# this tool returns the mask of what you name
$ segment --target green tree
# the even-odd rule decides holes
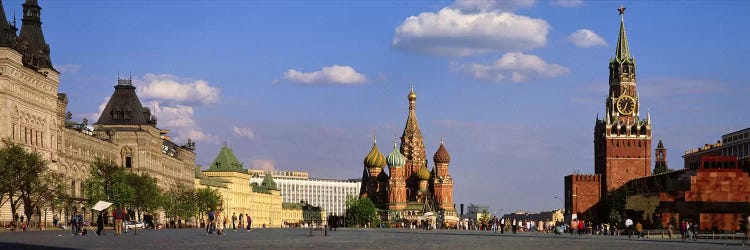
[[[133,203],[130,205],[138,211],[152,212],[161,206],[160,198],[161,194],[161,191],[157,185],[157,180],[146,173],[139,174],[131,173],[125,173],[125,182],[134,189]]]
[[[185,219],[189,218],[197,213],[198,209],[196,201],[196,193],[194,188],[183,184],[179,184],[168,191],[164,195],[163,202],[163,206],[165,213],[168,218],[180,218]]]
[[[135,203],[136,187],[131,186],[127,181],[129,173],[127,173],[113,162],[100,159],[96,159],[90,166],[90,177],[83,183],[86,187],[84,196],[86,196],[88,205],[92,206],[100,200],[108,201],[113,203],[117,206],[133,205]]]
[[[44,205],[56,199],[60,195],[60,191],[64,190],[60,175],[49,169],[46,162],[41,155],[35,152],[29,152],[23,147],[8,140],[3,140],[4,148],[0,149],[0,169],[3,173],[1,178],[7,178],[0,181],[0,190],[3,190],[11,203],[11,208],[14,221],[18,217],[17,212],[20,205],[23,205],[25,215],[29,219],[40,205]]]
[[[346,221],[349,226],[355,226],[359,227],[368,224],[374,225],[375,224],[379,224],[379,218],[377,215],[377,209],[370,199],[365,197],[348,196],[346,203]]]
[[[218,208],[221,201],[221,198],[219,194],[216,189],[211,189],[208,187],[196,190],[196,201],[197,211],[200,218],[209,211]]]

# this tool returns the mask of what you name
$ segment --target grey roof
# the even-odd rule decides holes
[[[40,69],[41,68],[45,68],[54,69],[51,62],[50,55],[50,47],[45,41],[41,26],[41,9],[36,0],[26,0],[23,6],[23,11],[22,26],[20,32],[17,46],[17,50],[23,55],[23,63],[28,67]]]
[[[16,44],[17,36],[16,34],[17,28],[9,22],[7,20],[4,9],[2,5],[2,1],[0,1],[0,47],[15,48]]]
[[[155,125],[155,121],[151,118],[151,114],[149,109],[142,106],[140,101],[136,94],[136,87],[128,84],[119,84],[114,86],[115,90],[98,120],[95,124],[102,125]]]

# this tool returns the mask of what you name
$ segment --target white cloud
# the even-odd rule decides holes
[[[481,12],[490,11],[511,11],[518,8],[525,7],[530,7],[534,5],[536,1],[534,0],[456,0],[454,4],[455,7],[466,11],[477,11]]]
[[[169,74],[158,74],[146,73],[142,80],[135,80],[135,84],[138,85],[139,97],[147,99],[155,99],[173,103],[199,103],[203,104],[214,103],[218,101],[220,96],[220,90],[216,87],[210,85],[206,80],[194,80],[183,78]]]
[[[608,46],[604,39],[597,34],[593,31],[586,29],[580,29],[568,36],[568,40],[575,44],[578,47],[586,48],[590,47],[599,46]]]
[[[547,63],[540,57],[519,52],[505,53],[500,59],[492,63],[486,64],[476,63],[458,66],[458,70],[471,74],[474,78],[482,80],[501,81],[507,79],[509,75],[512,82],[523,82],[534,76],[540,76],[550,78],[562,76],[568,73],[569,69],[560,65]]]
[[[255,135],[252,129],[250,128],[245,127],[241,127],[233,126],[233,131],[237,136],[244,137],[248,139],[252,139],[255,138]]]
[[[87,118],[88,119],[90,124],[96,123],[101,114],[105,108],[111,96],[107,96],[103,98],[103,102],[99,104],[97,111],[95,112],[89,113],[85,113],[77,114],[73,113],[73,117],[77,119]]]
[[[416,16],[410,16],[400,25],[396,28],[396,32],[391,45],[401,49],[436,55],[459,56],[465,56],[495,52],[522,51],[544,46],[550,26],[545,20],[523,16],[508,12],[493,12],[465,13],[458,9],[447,7],[436,12],[424,12]]]
[[[290,81],[308,84],[328,83],[335,84],[358,84],[363,83],[367,80],[365,75],[357,72],[354,68],[347,66],[334,65],[332,66],[323,67],[320,71],[308,72],[307,73],[298,71],[294,69],[290,69],[285,72],[283,78]]]
[[[65,64],[61,65],[58,65],[54,67],[62,74],[75,74],[79,72],[81,68],[81,65],[71,64]]]
[[[584,4],[584,1],[582,0],[553,0],[552,3],[559,6],[566,7],[573,7],[580,6]]]
[[[260,169],[268,171],[274,171],[275,169],[275,164],[273,160],[263,159],[255,159],[251,161],[252,167],[254,169]]]
[[[196,122],[194,116],[194,112],[193,107],[184,105],[172,105],[174,106],[163,105],[157,101],[152,101],[149,105],[153,107],[153,113],[158,117],[158,123],[160,128],[171,130],[171,135],[174,141],[178,140],[185,141],[189,138],[195,141],[200,142],[219,143],[219,139],[218,136],[203,132]]]

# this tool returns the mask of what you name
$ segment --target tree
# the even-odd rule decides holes
[[[55,200],[59,194],[60,190],[64,191],[60,175],[50,170],[41,155],[35,152],[28,152],[25,148],[7,139],[3,140],[4,148],[0,149],[0,171],[2,171],[0,178],[5,178],[0,181],[0,189],[8,197],[6,201],[1,201],[0,204],[10,200],[13,219],[14,221],[18,216],[17,212],[20,205],[23,205],[25,214],[27,218],[31,218],[35,210],[46,202]]]
[[[108,201],[113,203],[117,206],[133,205],[135,202],[135,191],[137,188],[128,184],[127,180],[132,173],[127,173],[113,162],[100,159],[96,159],[90,166],[90,177],[85,181],[84,185],[86,186],[85,193],[88,205],[92,206],[100,200]]]
[[[196,205],[198,214],[200,218],[209,211],[216,209],[219,205],[221,201],[221,198],[219,194],[216,189],[211,189],[207,187],[200,189],[196,190]]]
[[[377,209],[370,199],[366,197],[348,196],[346,203],[346,223],[351,226],[363,226],[367,224],[379,224],[379,218],[377,215]]]
[[[125,173],[125,181],[134,191],[133,203],[130,205],[138,211],[144,211],[151,212],[159,208],[161,204],[160,201],[161,191],[157,185],[157,180],[146,173],[143,173],[139,175],[134,173]]]
[[[196,193],[194,188],[183,184],[179,184],[168,191],[164,194],[163,202],[163,206],[165,213],[168,218],[176,218],[178,217],[184,219],[189,218],[197,213],[198,209],[196,201]]]

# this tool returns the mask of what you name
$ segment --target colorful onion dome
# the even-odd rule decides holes
[[[445,148],[443,142],[441,138],[441,143],[439,148],[435,154],[434,155],[433,159],[436,164],[446,164],[450,163],[451,158],[448,152]]]
[[[387,157],[387,162],[388,166],[393,167],[401,167],[405,165],[406,161],[406,159],[404,155],[400,153],[398,149],[396,143],[398,142],[394,141],[394,145],[393,149],[389,154]]]
[[[430,173],[427,168],[426,165],[423,165],[416,173],[418,178],[421,180],[429,180],[430,176]]]
[[[364,160],[364,165],[369,168],[374,168],[379,167],[381,168],[386,165],[386,161],[385,158],[380,152],[377,147],[377,145],[374,141],[372,148]]]

